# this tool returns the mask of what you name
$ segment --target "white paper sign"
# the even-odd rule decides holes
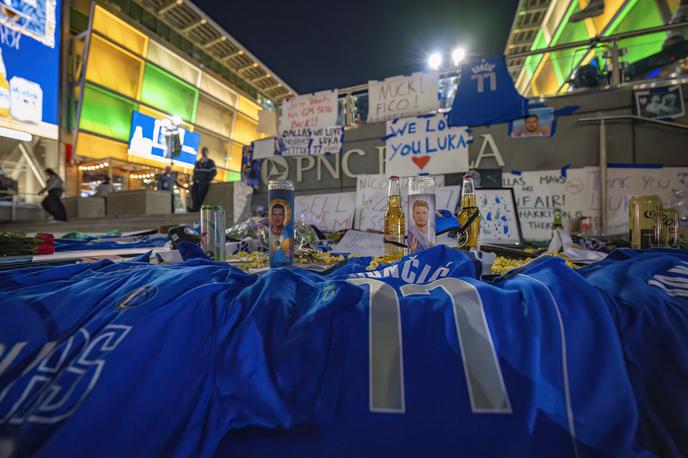
[[[565,228],[570,227],[570,220],[578,212],[586,216],[594,216],[589,214],[590,189],[586,169],[569,169],[566,177],[562,176],[561,170],[533,171],[527,171],[520,174],[508,173],[502,173],[503,187],[513,187],[515,194],[521,225],[524,238],[530,240],[549,241],[552,235],[553,209],[560,208],[562,212],[562,222]]]
[[[430,112],[439,108],[439,75],[435,72],[430,73],[415,73],[410,76],[396,76],[380,81],[369,81],[368,85],[369,103],[367,122],[371,123],[381,121]]]
[[[355,253],[362,256],[384,256],[384,238],[383,234],[378,234],[353,230],[349,230],[334,248],[332,253]]]
[[[282,104],[279,127],[279,131],[282,132],[286,130],[332,126],[337,124],[338,104],[338,90],[334,90],[317,92],[317,93],[298,96],[285,100]]]
[[[426,173],[434,175],[463,172],[468,171],[468,144],[472,139],[466,127],[449,127],[445,116],[441,114],[429,116],[420,116],[405,118],[387,122],[385,170],[388,175],[411,176]]]
[[[270,136],[277,136],[277,113],[274,111],[266,109],[261,109],[258,113],[259,119],[258,121],[257,132],[266,134]]]
[[[295,202],[295,207],[296,215],[307,224],[313,224],[321,230],[328,232],[352,228],[353,224],[356,192],[345,192],[341,193],[306,195],[297,195]]]
[[[252,159],[255,160],[268,158],[274,156],[276,151],[276,138],[267,138],[265,139],[257,140],[252,143],[253,153]]]
[[[607,200],[608,222],[607,232],[611,234],[619,234],[628,232],[628,205],[633,195],[658,195],[665,204],[673,197],[673,191],[685,188],[688,183],[688,168],[682,167],[642,168],[614,168],[610,167],[607,171]],[[599,216],[600,211],[599,198],[599,172],[597,167],[586,168],[591,191],[587,208],[589,213],[593,212]]]
[[[384,228],[384,214],[387,207],[388,177],[379,173],[378,175],[365,175],[357,177],[356,202],[355,206],[356,210],[355,228],[362,231],[372,230],[382,232]],[[445,189],[454,187],[441,188],[444,183],[444,176],[435,176],[435,183],[437,187],[437,208],[440,209],[446,208],[441,204],[451,198],[451,191],[442,191]],[[403,178],[400,181],[400,186],[402,193],[402,207],[406,214],[408,183],[407,179]],[[454,196],[457,200],[459,196]]]
[[[477,189],[476,194],[477,204],[480,211],[480,218],[481,222],[480,226],[479,243],[496,244],[517,244],[521,242],[519,236],[517,215],[515,206],[511,196],[511,190],[507,189]]]
[[[283,131],[280,136],[278,142],[280,153],[284,156],[311,155],[332,154],[342,152],[344,129],[340,126],[331,126],[329,127],[322,127],[295,129],[291,129]]]
[[[239,181],[234,182],[233,199],[233,219],[235,223],[247,218],[249,213],[253,191],[253,187],[245,184]]]

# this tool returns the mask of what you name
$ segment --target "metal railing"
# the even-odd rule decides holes
[[[659,32],[668,32],[673,30],[688,29],[688,22],[669,24],[605,36],[599,35],[590,39],[561,44],[541,49],[505,55],[506,60],[549,54],[569,50],[573,50],[571,61],[577,61],[575,66],[568,71],[572,73],[586,54],[598,47],[606,47],[609,51],[605,59],[607,70],[607,81],[601,81],[599,86],[587,90],[611,90],[626,85],[636,85],[643,82],[661,84],[679,84],[688,82],[688,73],[677,75],[664,79],[641,79],[633,81],[624,81],[624,70],[626,64],[623,60],[623,48],[619,48],[619,42],[631,38],[653,34]],[[339,117],[349,129],[366,123],[368,107],[368,83],[364,83],[337,89],[340,97]],[[460,68],[452,65],[439,69],[440,81],[440,111],[450,110],[457,87],[457,82],[460,75]],[[566,83],[570,83],[570,77],[554,93],[539,96],[548,97],[560,95]],[[576,54],[583,51],[582,56],[578,62]],[[576,90],[581,92],[586,90],[586,87]]]

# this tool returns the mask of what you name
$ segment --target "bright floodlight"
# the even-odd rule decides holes
[[[430,55],[428,59],[428,63],[431,69],[435,70],[439,69],[442,63],[442,55],[436,52]]]
[[[466,52],[464,48],[458,47],[453,50],[451,54],[451,57],[454,64],[456,66],[465,58],[466,54]]]

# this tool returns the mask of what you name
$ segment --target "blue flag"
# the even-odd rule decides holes
[[[528,100],[519,94],[507,69],[503,56],[468,59],[461,64],[461,76],[451,110],[448,115],[448,122],[450,126],[478,126],[502,123],[525,117],[528,113]]]

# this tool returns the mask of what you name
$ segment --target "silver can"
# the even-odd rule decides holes
[[[201,247],[206,255],[211,259],[220,262],[224,262],[226,258],[225,214],[225,212],[222,206],[208,205],[202,205],[200,212],[200,231]]]

